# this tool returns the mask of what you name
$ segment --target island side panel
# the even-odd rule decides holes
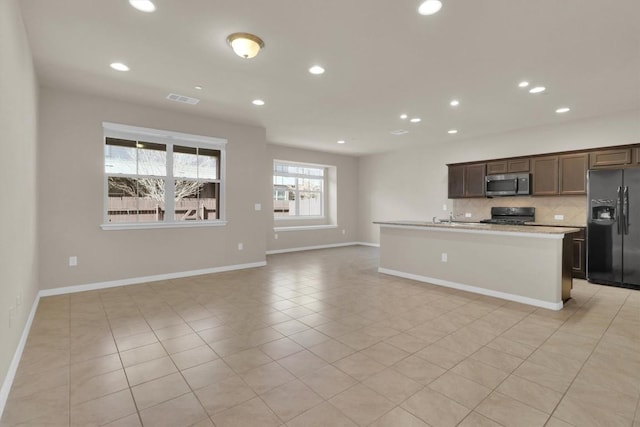
[[[563,260],[563,236],[548,238],[494,234],[483,234],[442,231],[432,228],[410,228],[381,226],[380,268],[443,281],[522,297],[546,303],[547,307],[562,308]],[[447,262],[441,262],[442,253],[447,253]]]

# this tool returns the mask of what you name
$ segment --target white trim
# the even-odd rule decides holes
[[[357,245],[367,246],[370,247],[374,247],[379,248],[380,246],[380,244],[379,243],[367,242],[356,242]]]
[[[222,272],[259,267],[266,266],[266,261],[259,262],[218,267],[172,273],[132,278],[104,282],[100,282],[87,284],[56,288],[41,290],[39,293],[40,296],[50,296],[115,287],[132,285],[142,283],[187,277]]]
[[[435,226],[427,225],[423,226],[417,225],[411,225],[391,224],[376,222],[374,224],[379,224],[381,228],[395,228],[416,230],[429,231],[440,231],[458,233],[480,234],[491,235],[522,237],[549,239],[563,239],[566,234],[574,233],[572,231],[553,233],[546,233],[541,231],[537,232],[517,232],[505,230],[487,230],[470,228],[476,226],[451,226],[447,225],[443,226],[433,225]]]
[[[273,228],[274,232],[299,231],[317,230],[328,229],[335,229],[339,226],[335,225],[308,225],[306,226],[291,226],[275,227]]]
[[[340,243],[323,245],[311,246],[292,248],[273,250],[266,251],[266,255],[280,254],[283,253],[295,252],[313,250],[334,248],[359,245],[359,242],[348,242],[346,243]]]
[[[14,380],[30,330],[40,299],[40,293],[37,293],[30,312],[23,330],[22,334],[8,370],[3,382],[2,387],[0,390],[0,418],[1,418]]]
[[[380,267],[377,272],[428,283],[441,286],[489,296],[543,308],[557,311],[563,309],[563,302],[551,302],[493,290],[478,287],[445,280],[418,275]]]
[[[204,136],[160,129],[156,129],[106,122],[102,122],[105,136],[130,139],[136,139],[142,136],[150,142],[169,143],[181,142],[194,143],[203,143],[212,146],[219,147],[223,150],[228,141],[223,138]]]
[[[169,228],[179,228],[202,227],[227,226],[227,221],[213,220],[211,221],[195,221],[173,222],[136,223],[118,223],[102,224],[100,225],[101,229],[109,231],[114,230],[150,229]]]

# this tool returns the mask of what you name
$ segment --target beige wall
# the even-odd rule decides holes
[[[42,289],[69,286],[259,262],[265,261],[265,230],[268,220],[268,210],[254,211],[254,203],[267,204],[264,161],[266,154],[265,132],[263,128],[231,124],[190,114],[188,105],[185,114],[156,108],[145,107],[84,94],[49,88],[41,88],[40,107],[39,175],[40,205],[38,218],[40,230],[40,280]],[[226,226],[186,228],[105,231],[100,228],[103,218],[103,121],[223,138],[228,139],[226,169]],[[68,267],[68,256],[78,256],[78,267]],[[244,251],[237,250],[238,243],[244,243]]]
[[[359,161],[359,241],[379,243],[379,227],[371,223],[375,220],[393,220],[406,219],[421,220],[447,216],[452,207],[452,201],[447,199],[447,163],[471,161],[607,146],[636,143],[640,142],[640,111],[631,111],[612,116],[517,131],[474,139],[409,148],[393,152],[362,157]],[[443,205],[447,205],[447,210],[443,211]]]
[[[2,185],[2,200],[0,204],[0,385],[3,384],[30,310],[38,290],[37,271],[37,232],[36,213],[38,209],[36,183],[37,87],[30,50],[16,0],[0,0],[0,128],[2,135],[0,142],[0,181]],[[15,309],[13,323],[9,328],[9,306],[16,306],[17,296],[21,296],[22,303]]]
[[[315,151],[295,148],[273,144],[268,144],[267,149],[268,154],[265,167],[271,177],[273,160],[284,160],[325,165],[335,167],[335,185],[330,185],[330,189],[337,200],[337,210],[327,213],[331,218],[323,223],[333,223],[337,227],[328,229],[296,231],[274,231],[274,227],[303,225],[299,222],[270,220],[270,226],[267,230],[267,251],[278,251],[296,248],[337,244],[357,241],[357,223],[358,161],[357,157]],[[265,210],[271,212],[272,203],[268,203]],[[330,211],[336,208],[335,204],[329,207]],[[269,196],[271,196],[271,187],[269,187]]]

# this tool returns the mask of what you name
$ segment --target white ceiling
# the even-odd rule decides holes
[[[458,141],[483,135],[604,115],[640,108],[640,0],[443,0],[444,6],[436,16],[418,15],[419,0],[155,0],[157,12],[149,14],[132,9],[126,0],[20,0],[39,78],[43,85],[68,87],[134,102],[265,127],[269,142],[356,155],[392,150],[399,147]],[[233,32],[250,32],[262,37],[267,47],[252,61],[237,57],[226,43],[226,37]],[[532,95],[516,86],[523,78],[548,87],[546,94]],[[175,103],[164,99],[171,92],[202,99],[196,106]],[[128,64],[132,70],[124,74],[108,68],[114,60]],[[310,75],[307,69],[317,63],[327,69],[323,76]],[[398,118],[402,112],[423,119],[418,125]],[[555,108],[567,105],[573,109],[565,115],[555,114]],[[263,107],[252,106],[251,101],[259,97],[267,102]],[[397,128],[410,131],[400,137],[389,134]],[[460,99],[459,108],[450,108],[450,99]],[[450,128],[460,129],[458,135],[447,135]],[[348,142],[342,145],[335,144],[340,138]]]

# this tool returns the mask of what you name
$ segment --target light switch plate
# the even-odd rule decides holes
[[[558,214],[556,215],[554,215],[554,219],[557,220],[564,220],[564,215]]]

